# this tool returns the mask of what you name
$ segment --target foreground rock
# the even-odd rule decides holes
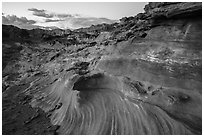
[[[76,30],[56,37],[44,35],[38,42],[20,44],[20,58],[11,62],[5,61],[5,68],[3,72],[5,75],[3,82],[6,87],[3,94],[7,95],[13,86],[17,86],[29,79],[28,86],[20,90],[19,93],[32,98],[25,102],[25,104],[30,104],[33,109],[42,109],[50,121],[52,125],[59,126],[51,133],[66,134],[174,134],[202,134],[202,34],[202,3],[150,3],[145,8],[145,13],[141,13],[134,17],[123,18],[120,23],[109,25],[93,26],[89,28]],[[37,116],[35,115],[25,122],[34,121]],[[9,45],[6,41],[5,49],[9,50]],[[13,76],[13,83],[9,78]],[[11,68],[17,68],[16,72]],[[20,134],[20,132],[14,132],[13,133]],[[17,78],[11,74],[17,75]],[[49,130],[45,130],[49,134]],[[44,134],[40,132],[37,134]]]

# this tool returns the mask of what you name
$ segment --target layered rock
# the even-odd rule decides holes
[[[124,18],[118,23],[107,26],[103,24],[84,29],[80,29],[55,38],[52,37],[48,40],[42,40],[48,45],[38,43],[36,47],[31,49],[37,53],[33,67],[33,71],[29,73],[31,75],[22,78],[31,80],[29,87],[22,91],[25,94],[33,97],[30,104],[33,108],[40,108],[50,115],[52,125],[59,125],[58,134],[201,134],[202,126],[202,37],[202,3],[163,3],[149,3],[145,8],[145,13],[138,14],[134,17]],[[56,43],[49,43],[57,40],[62,48],[55,47]],[[71,38],[76,40],[67,43]],[[37,55],[39,60],[35,61]],[[42,53],[41,49],[45,49]]]

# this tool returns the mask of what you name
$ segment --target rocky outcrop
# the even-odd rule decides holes
[[[157,17],[161,17],[161,16],[169,18],[179,16],[191,16],[195,14],[196,15],[197,13],[201,13],[202,8],[201,3],[197,2],[183,2],[185,3],[179,2],[150,2],[149,4],[144,7],[145,11],[148,15],[146,16],[149,16],[153,18]]]
[[[202,3],[196,3],[164,2],[162,3],[149,3],[145,8],[145,12],[139,14],[134,17],[122,18],[119,23],[108,25],[104,24],[80,29],[61,35],[52,35],[49,33],[45,33],[43,38],[30,44],[25,41],[18,45],[23,48],[20,53],[20,59],[9,65],[5,63],[6,69],[2,70],[5,75],[3,82],[6,86],[4,91],[4,96],[8,98],[7,94],[12,92],[11,87],[27,82],[27,87],[18,92],[33,98],[27,101],[34,109],[41,108],[50,119],[51,124],[59,127],[55,129],[55,133],[62,134],[202,134],[202,34]],[[9,85],[9,70],[17,67],[18,79],[13,78],[13,83]],[[4,48],[9,48],[8,44]]]

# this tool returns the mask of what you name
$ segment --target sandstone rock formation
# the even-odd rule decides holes
[[[14,98],[18,102],[18,96],[23,98],[19,101],[27,105],[29,104],[33,109],[39,109],[41,113],[35,112],[37,114],[24,121],[25,130],[29,126],[38,128],[35,123],[38,120],[46,121],[49,130],[30,132],[21,131],[17,128],[9,132],[16,134],[62,134],[161,134],[202,134],[202,20],[202,3],[197,3],[163,2],[161,3],[150,3],[145,6],[145,13],[140,13],[134,17],[122,18],[119,23],[108,25],[104,24],[76,30],[72,31],[65,31],[61,30],[53,31],[31,31],[21,30],[14,27],[15,32],[6,33],[9,26],[3,26],[3,134],[8,134],[8,129],[10,125],[5,120],[11,117],[4,115],[12,112],[13,110],[7,107],[13,105],[5,102]],[[17,119],[22,115],[17,116],[13,115],[15,120],[20,123]],[[20,89],[14,93],[13,92],[16,87]],[[11,52],[16,54],[10,55]]]

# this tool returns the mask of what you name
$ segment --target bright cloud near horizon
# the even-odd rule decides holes
[[[83,27],[87,27],[98,24],[105,23],[109,24],[117,21],[123,17],[134,16],[139,13],[144,12],[144,6],[148,3],[142,2],[2,2],[2,23],[5,24],[14,25],[21,28],[29,29],[43,27],[57,27],[63,29],[75,29]]]

